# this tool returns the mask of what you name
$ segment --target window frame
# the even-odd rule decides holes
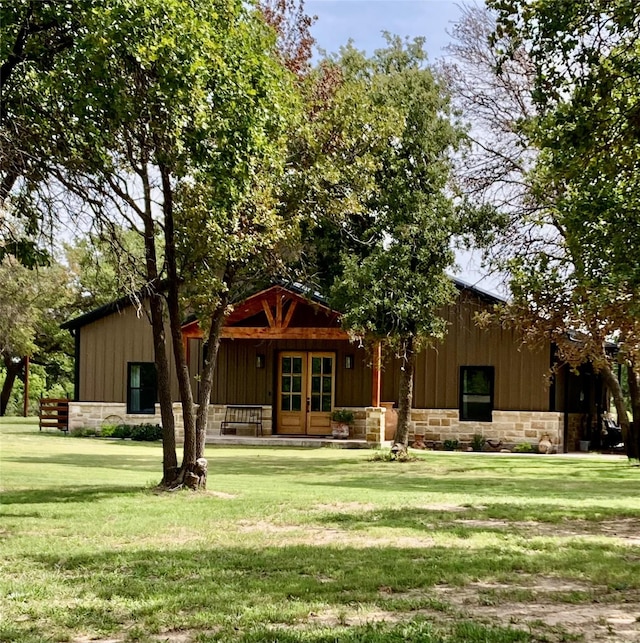
[[[459,420],[462,422],[493,422],[492,414],[494,410],[495,396],[495,367],[487,365],[461,365],[459,372]],[[465,374],[467,370],[482,371],[487,375],[489,383],[489,404],[488,413],[484,414],[465,414],[464,397],[471,394],[465,392],[464,388],[465,378]]]
[[[138,415],[155,415],[155,406],[158,400],[158,395],[157,374],[156,367],[154,362],[127,362],[127,414]],[[151,385],[134,387],[131,380],[133,368],[137,366],[142,367],[152,367],[154,376],[153,385],[153,410],[148,407],[137,409],[132,408],[133,397],[132,393],[134,390],[148,392],[152,390]],[[139,397],[141,403],[142,397],[142,393]]]

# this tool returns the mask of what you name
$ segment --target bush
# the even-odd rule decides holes
[[[121,424],[111,427],[111,431],[107,431],[111,435],[107,435],[103,429],[102,436],[123,439],[131,438],[132,429],[131,425]]]
[[[355,415],[351,410],[345,409],[337,409],[332,412],[331,416],[331,420],[336,423],[352,425],[355,419]]]
[[[94,437],[98,434],[95,428],[85,427],[79,427],[73,429],[69,432],[71,436],[76,437]]]
[[[533,446],[530,443],[526,442],[525,443],[521,443],[515,446],[512,450],[513,452],[518,453],[530,453],[534,452]]]
[[[137,441],[156,441],[162,439],[162,428],[158,425],[148,423],[130,427],[131,431],[130,439]]]
[[[480,434],[474,434],[471,440],[470,445],[473,451],[482,451],[486,443],[486,440],[484,436]]]
[[[100,430],[100,436],[105,438],[114,437],[114,432],[116,429],[116,425],[103,425]]]
[[[448,439],[443,441],[443,449],[447,451],[454,451],[458,449],[459,444],[458,440],[454,439]]]

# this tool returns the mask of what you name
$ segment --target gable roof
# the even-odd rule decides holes
[[[319,293],[313,291],[299,283],[286,283],[282,282],[251,295],[235,306],[238,311],[243,310],[245,316],[251,306],[255,306],[258,313],[262,309],[261,298],[265,295],[270,296],[270,292],[275,293],[278,289],[289,293],[304,301],[312,303],[324,309],[329,313],[339,314],[339,312],[331,309],[326,298]],[[72,332],[77,329],[115,313],[119,313],[130,306],[137,306],[148,297],[148,291],[144,289],[133,294],[124,296],[114,301],[71,319],[61,324],[61,328]],[[505,304],[506,300],[457,278],[452,278],[453,283],[462,292],[472,293],[486,303],[491,304]],[[234,318],[236,311],[227,319],[227,324],[234,323]],[[185,325],[190,324],[195,318],[191,316],[185,320]]]

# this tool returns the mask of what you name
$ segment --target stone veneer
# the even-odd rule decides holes
[[[411,440],[419,438],[426,442],[441,442],[445,440],[457,440],[461,443],[469,443],[475,434],[479,434],[488,439],[500,441],[507,447],[523,443],[535,445],[546,435],[555,446],[560,453],[563,449],[563,414],[559,412],[519,411],[493,411],[493,422],[460,421],[458,409],[413,409],[411,416]]]
[[[508,447],[525,442],[536,445],[546,434],[559,451],[563,451],[563,414],[556,412],[508,411],[493,411],[493,422],[461,422],[457,409],[413,409],[411,415],[410,443],[419,438],[426,443],[440,443],[446,440],[457,440],[461,443],[469,443],[475,433],[489,439],[500,440]],[[69,402],[69,429],[84,427],[97,428],[105,424],[126,424],[161,423],[158,404],[154,415],[126,414],[126,403]],[[355,422],[350,438],[364,439],[373,446],[385,442],[385,408],[372,407],[360,408],[350,408],[355,414]],[[225,405],[214,404],[209,406],[208,428],[207,435],[212,438],[221,434],[220,426],[225,416]],[[263,436],[272,435],[273,431],[271,406],[263,405]],[[176,423],[176,438],[180,441],[183,437],[182,407],[178,402],[173,404]],[[254,435],[253,429],[238,427],[237,435]]]

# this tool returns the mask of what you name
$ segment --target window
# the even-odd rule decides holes
[[[460,421],[481,421],[492,422],[494,388],[494,366],[460,366]]]
[[[128,363],[127,412],[133,414],[137,413],[142,414],[154,414],[157,397],[157,381],[155,364],[152,362],[148,363]]]

